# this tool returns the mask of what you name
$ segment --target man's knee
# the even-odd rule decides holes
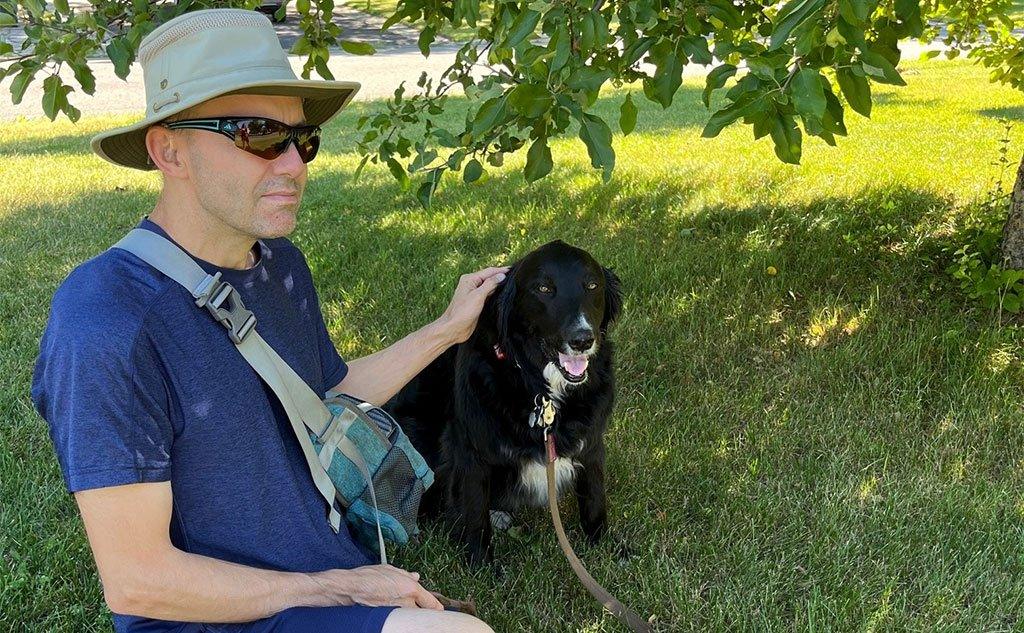
[[[391,612],[382,629],[382,633],[494,633],[492,629],[480,619],[463,613],[450,611],[438,611],[415,608],[399,608]]]

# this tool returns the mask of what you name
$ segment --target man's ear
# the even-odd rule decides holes
[[[605,280],[605,309],[600,328],[604,334],[608,326],[615,322],[621,313],[623,298],[620,279],[610,268],[602,267]]]
[[[184,134],[176,134],[171,130],[159,125],[151,125],[145,132],[145,150],[150,156],[150,162],[167,176],[181,178],[188,174],[182,157],[182,148],[184,144]]]

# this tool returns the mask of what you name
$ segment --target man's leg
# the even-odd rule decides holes
[[[463,613],[452,611],[440,611],[418,608],[399,608],[390,612],[380,633],[494,633],[492,629],[484,622],[472,616]]]

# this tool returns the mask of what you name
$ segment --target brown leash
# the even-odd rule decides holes
[[[453,609],[460,612],[466,613],[475,617],[477,613],[475,602],[473,600],[463,601],[448,598],[445,596],[439,593],[431,591],[430,593],[447,609]]]
[[[593,597],[635,633],[651,633],[653,629],[650,624],[623,604],[598,583],[594,579],[588,572],[572,548],[563,529],[558,508],[554,466],[557,457],[554,436],[550,431],[550,427],[546,427],[544,432],[547,451],[547,462],[546,466],[548,495],[548,502],[558,542],[574,572]]]

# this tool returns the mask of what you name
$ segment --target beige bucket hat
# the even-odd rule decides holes
[[[240,9],[204,9],[180,15],[155,29],[141,41],[137,55],[143,71],[146,100],[146,117],[134,124],[100,133],[91,139],[91,148],[101,157],[115,164],[142,170],[154,169],[145,146],[146,131],[149,126],[190,107],[215,97],[231,94],[258,94],[297,96],[302,98],[307,125],[322,125],[348,104],[361,85],[356,81],[305,80],[296,77],[269,18],[257,11]]]

